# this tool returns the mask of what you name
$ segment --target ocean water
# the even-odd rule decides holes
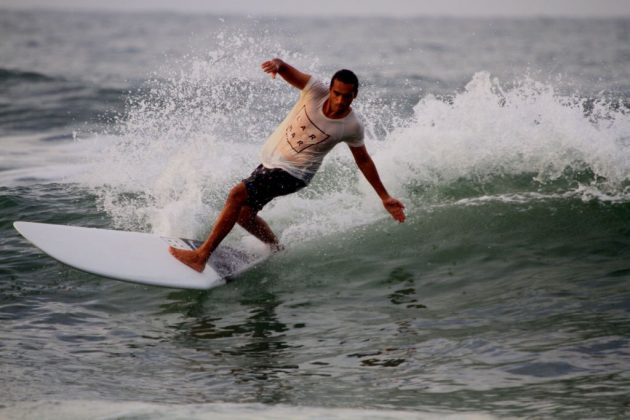
[[[0,11],[0,417],[15,418],[492,418],[496,417],[623,418],[630,414],[630,29],[628,19],[506,19],[262,18],[237,16]],[[220,288],[202,292],[145,287],[101,278],[65,267],[43,254],[18,235],[11,223],[20,220],[142,231],[201,239],[208,233],[230,187],[257,166],[260,146],[295,101],[296,91],[260,72],[260,62],[277,55],[323,80],[340,67],[354,68],[363,83],[355,105],[366,126],[367,146],[389,191],[406,203],[408,218],[403,225],[390,220],[343,145],[334,150],[309,188],[273,202],[262,212],[287,249]],[[237,227],[226,241],[243,248],[260,246]]]

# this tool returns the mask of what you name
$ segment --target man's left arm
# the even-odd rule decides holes
[[[401,223],[405,221],[404,205],[398,200],[389,195],[381,181],[378,172],[374,163],[367,151],[365,145],[357,147],[350,147],[352,154],[357,165],[365,177],[381,199],[385,208],[391,215],[394,219]]]

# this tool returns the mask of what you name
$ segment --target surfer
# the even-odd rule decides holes
[[[302,72],[280,59],[276,58],[262,63],[262,70],[275,78],[278,73],[287,83],[301,91],[300,98],[286,118],[269,137],[263,147],[261,155],[261,163],[248,178],[244,179],[231,189],[225,204],[205,242],[195,250],[186,250],[169,247],[171,254],[185,264],[197,271],[202,272],[211,254],[237,223],[250,233],[276,250],[280,249],[279,240],[268,225],[257,213],[275,197],[293,193],[307,186],[320,166],[326,154],[338,143],[345,142],[349,147],[357,165],[382,201],[384,207],[397,222],[405,221],[404,204],[389,195],[381,181],[375,165],[367,151],[363,141],[363,126],[352,109],[351,104],[358,94],[359,82],[355,74],[349,70],[340,70],[333,76],[328,88],[310,75]]]

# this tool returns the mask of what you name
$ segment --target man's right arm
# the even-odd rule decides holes
[[[274,58],[274,59],[264,62],[261,66],[264,72],[272,74],[270,75],[275,79],[276,74],[280,74],[285,81],[300,90],[304,88],[308,82],[311,76],[308,74],[302,72],[278,58]]]

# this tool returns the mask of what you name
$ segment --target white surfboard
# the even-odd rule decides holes
[[[14,226],[19,233],[48,255],[65,264],[83,271],[118,280],[164,287],[206,290],[224,284],[228,278],[241,272],[266,258],[269,254],[257,254],[241,251],[223,244],[216,249],[203,272],[199,273],[175,259],[168,251],[169,246],[185,249],[193,249],[199,246],[199,242],[185,239],[167,238],[152,234],[29,222],[15,222]]]

